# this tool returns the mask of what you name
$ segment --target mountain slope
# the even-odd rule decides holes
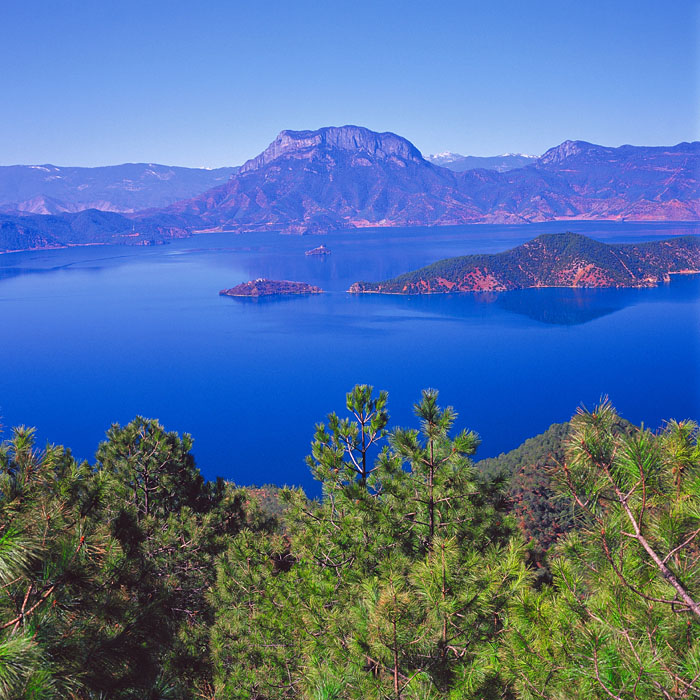
[[[423,268],[383,282],[359,282],[352,285],[349,291],[356,293],[370,292],[412,294],[423,294],[474,291],[501,291],[537,287],[636,287],[651,286],[661,281],[668,281],[670,273],[700,273],[700,237],[688,236],[647,243],[609,245],[575,233],[543,234],[522,245],[502,253],[463,256],[442,260]]]
[[[211,170],[139,163],[100,167],[59,167],[51,165],[30,165],[0,166],[0,210],[8,213],[53,214],[82,211],[89,208],[117,212],[132,212],[149,208],[161,208],[181,199],[190,198],[226,181],[238,168],[222,168]]]
[[[564,219],[700,220],[700,143],[655,148],[626,146],[611,149],[582,142],[565,142],[524,168],[502,172],[480,169],[456,172],[429,163],[409,141],[391,133],[376,133],[358,126],[326,127],[315,131],[283,131],[263,153],[246,163],[228,182],[188,201],[178,202],[166,210],[210,230],[275,230],[300,233],[369,226],[448,225],[474,222],[519,223]]]
[[[169,239],[188,236],[189,232],[179,226],[177,222],[164,216],[156,216],[142,219],[136,222],[117,213],[100,211],[92,209],[74,213],[66,213],[59,215],[30,215],[24,216],[0,215],[0,252],[63,247],[71,245],[102,244],[152,245]]]
[[[565,180],[575,194],[572,199],[583,218],[598,218],[614,211],[618,217],[637,220],[665,218],[679,220],[700,218],[700,190],[698,179],[700,172],[700,142],[680,143],[675,146],[645,147],[626,145],[616,148],[605,147],[581,141],[567,141],[547,151],[532,167],[539,171],[555,174]]]
[[[426,223],[454,224],[481,216],[467,194],[460,191],[454,174],[427,162],[410,142],[392,133],[379,134],[360,127],[326,127],[317,131],[283,131],[263,153],[243,165],[238,173],[227,183],[187,202],[178,203],[169,208],[171,212],[200,218],[208,227],[215,228],[304,232],[363,226],[402,226]]]

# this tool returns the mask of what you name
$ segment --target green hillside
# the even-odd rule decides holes
[[[350,288],[350,292],[419,293],[439,293],[465,291],[501,291],[534,287],[630,287],[649,286],[668,279],[670,274],[681,272],[700,272],[700,236],[687,236],[640,244],[606,244],[579,234],[568,232],[556,234],[544,234],[522,245],[502,253],[461,256],[442,260],[420,269],[383,282],[357,282]]]

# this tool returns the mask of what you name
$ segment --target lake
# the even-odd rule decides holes
[[[343,411],[345,393],[357,382],[388,390],[392,425],[416,426],[411,407],[424,387],[438,388],[442,405],[452,404],[459,413],[458,426],[476,430],[482,437],[481,458],[514,448],[552,423],[567,420],[582,403],[590,407],[607,394],[624,418],[656,428],[666,419],[700,416],[700,275],[682,276],[654,289],[592,290],[548,289],[502,293],[414,297],[346,294],[353,281],[384,279],[452,255],[502,251],[542,233],[574,230],[607,242],[632,242],[700,231],[694,224],[557,222],[522,226],[475,225],[443,228],[369,229],[317,237],[270,234],[206,234],[152,248],[88,247],[0,255],[0,422],[6,427],[21,424],[36,426],[41,440],[67,444],[78,457],[90,459],[111,422],[125,423],[138,414],[157,418],[169,429],[193,434],[197,463],[208,478],[219,474],[241,484],[298,484],[316,492],[304,462],[316,423],[332,410]],[[251,300],[220,297],[217,291],[256,277],[305,281],[328,290],[322,295]],[[323,241],[333,252],[325,258],[303,255]]]

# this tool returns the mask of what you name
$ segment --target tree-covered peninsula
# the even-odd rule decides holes
[[[669,280],[671,274],[700,273],[700,236],[686,236],[651,242],[632,244],[605,244],[580,234],[568,233],[544,234],[511,250],[495,254],[470,255],[445,259],[415,271],[381,282],[356,282],[348,290],[354,293],[378,292],[383,293],[420,294],[480,291],[504,291],[517,289],[543,287],[647,287]]]
[[[191,452],[192,437],[166,431],[157,421],[138,417],[126,426],[112,425],[91,463],[77,461],[64,446],[37,447],[33,429],[12,429],[0,447],[0,698],[4,700],[77,699],[417,700],[698,698],[700,694],[700,451],[695,422],[670,422],[655,434],[622,421],[608,402],[575,416],[509,454],[473,464],[480,440],[473,431],[455,431],[456,411],[440,406],[436,390],[425,390],[415,406],[416,424],[407,428],[391,425],[387,394],[361,384],[348,393],[342,410],[316,425],[307,465],[321,486],[322,498],[311,500],[298,488],[241,488],[219,479],[210,483],[201,477]]]

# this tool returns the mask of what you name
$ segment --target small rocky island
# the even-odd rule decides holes
[[[494,292],[530,288],[557,287],[650,287],[670,280],[672,275],[700,273],[700,236],[685,236],[658,241],[629,244],[607,244],[579,234],[569,232],[556,234],[544,234],[515,248],[496,254],[479,254],[445,259],[415,271],[384,281],[354,283],[348,291],[352,293],[425,294],[485,291]]]
[[[305,252],[305,256],[325,256],[331,254],[331,250],[323,244]]]
[[[219,294],[222,295],[236,297],[256,297],[276,295],[287,295],[316,294],[324,292],[321,288],[311,285],[307,283],[283,280],[281,281],[260,278],[234,286],[229,289],[220,290]]]

